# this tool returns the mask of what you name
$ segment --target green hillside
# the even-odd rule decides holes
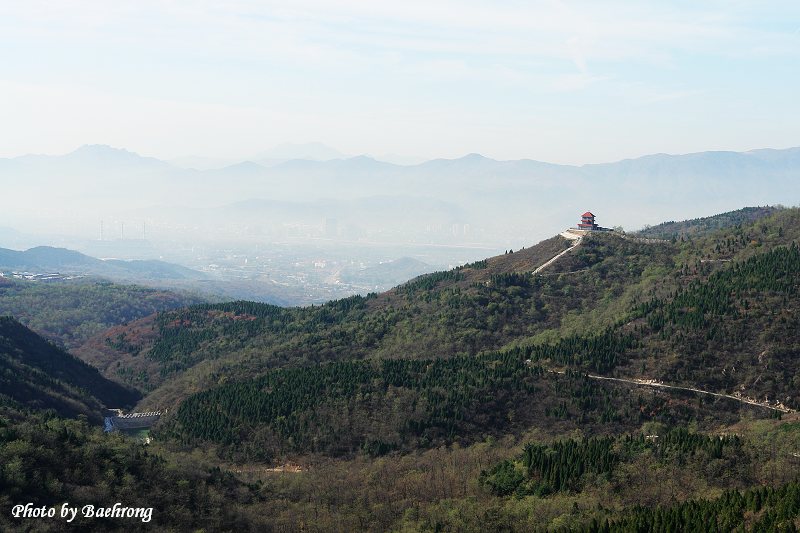
[[[607,233],[586,236],[577,248],[539,274],[530,273],[569,244],[559,236],[536,246],[449,271],[422,276],[383,294],[347,298],[311,308],[286,308],[246,302],[204,305],[163,313],[109,331],[77,352],[115,378],[123,379],[149,393],[144,405],[178,404],[189,392],[225,381],[236,381],[279,368],[367,358],[416,359],[473,356],[482,352],[553,343],[566,336],[590,337],[610,328],[637,341],[613,361],[623,374],[705,385],[716,391],[732,392],[735,386],[744,394],[768,393],[765,376],[749,391],[750,365],[742,358],[771,350],[768,338],[780,338],[781,351],[794,346],[792,309],[797,296],[792,288],[794,270],[778,270],[778,264],[793,261],[778,249],[796,240],[798,210],[782,210],[747,226],[737,224],[705,236],[680,239],[674,242],[648,241]],[[726,296],[727,314],[714,326],[714,314],[694,307],[678,324],[659,325],[665,312],[673,320],[687,299],[706,298],[707,291],[731,291],[735,285],[738,294]],[[712,377],[697,369],[706,367],[720,347],[713,343],[724,342],[725,356],[718,362],[749,368],[724,382],[716,382],[725,364]],[[767,290],[771,279],[734,281],[744,269],[773,270],[768,276],[781,274],[784,286]],[[776,321],[771,320],[778,303],[788,310]],[[583,365],[585,371],[606,372],[612,368]],[[686,324],[689,320],[699,321],[693,329]]]
[[[0,315],[11,315],[27,326],[50,339],[70,349],[80,346],[93,336],[113,326],[142,318],[158,311],[172,309],[198,303],[203,300],[195,296],[133,285],[122,285],[100,280],[86,279],[52,282],[42,282],[0,278]]]
[[[78,352],[111,376],[125,380],[151,393],[149,398],[160,405],[180,402],[189,388],[209,387],[220,380],[236,380],[283,366],[301,366],[345,359],[450,357],[557,340],[562,336],[592,334],[627,321],[648,301],[668,299],[735,261],[794,241],[797,210],[783,210],[747,226],[737,225],[703,237],[679,239],[675,242],[647,241],[610,234],[587,235],[580,246],[534,277],[531,272],[569,244],[560,236],[526,249],[469,265],[464,268],[422,276],[383,294],[349,298],[310,308],[284,308],[246,302],[193,307],[149,317],[126,327],[117,328],[93,340]],[[650,358],[644,352],[634,358]]]
[[[116,328],[90,343],[93,353],[87,360],[152,393],[148,397],[162,406],[185,398],[183,380],[211,385],[221,379],[234,380],[278,367],[315,364],[345,359],[453,357],[497,349],[532,338],[555,340],[563,333],[590,333],[613,324],[624,315],[637,292],[656,283],[661,272],[672,268],[677,248],[666,244],[643,245],[613,236],[587,239],[575,254],[568,254],[556,267],[540,276],[532,276],[531,271],[568,246],[567,240],[557,236],[532,247],[449,271],[422,276],[385,293],[336,301],[310,308],[284,308],[246,302],[196,306],[151,317],[122,328]]]
[[[236,397],[247,382],[257,398],[272,387],[256,380],[239,383],[244,376],[267,372],[264,379],[283,375],[269,368],[300,365],[292,371],[314,381],[318,366],[327,362],[390,358],[404,364],[433,357],[472,361],[478,353],[500,350],[498,357],[526,357],[546,370],[569,368],[579,372],[609,373],[634,378],[650,378],[725,393],[779,400],[790,407],[798,405],[792,385],[796,325],[791,310],[797,303],[797,248],[794,244],[797,210],[783,210],[748,226],[734,225],[698,240],[684,239],[673,243],[642,241],[611,234],[588,235],[577,249],[537,276],[530,271],[567,244],[559,237],[532,248],[451,271],[423,276],[381,295],[355,297],[308,309],[286,309],[247,303],[208,305],[158,315],[147,341],[131,349],[140,359],[158,363],[162,375],[178,374],[169,384],[149,397],[179,399],[181,379],[234,382],[219,389],[219,395]],[[369,395],[377,371],[374,365],[363,366],[370,371],[347,386]],[[608,346],[600,357],[590,347],[606,337]],[[328,398],[333,392],[323,389],[307,393],[318,398]],[[771,362],[753,363],[754,355],[766,352]],[[182,406],[184,414],[198,399]],[[786,310],[774,321],[777,307]],[[242,415],[252,423],[260,418]],[[206,401],[216,406],[220,398]]]
[[[711,216],[677,222],[671,221],[648,227],[638,232],[637,235],[650,238],[667,239],[676,239],[682,237],[706,235],[718,230],[744,224],[748,224],[765,217],[772,215],[781,209],[780,207],[766,206],[762,207],[746,207],[738,210]]]
[[[680,235],[665,240],[606,232],[591,234],[539,274],[532,271],[572,244],[559,236],[525,249],[415,279],[382,294],[353,297],[306,308],[285,308],[249,302],[203,304],[158,313],[94,336],[76,352],[113,377],[127,381],[146,394],[139,405],[171,408],[153,432],[151,450],[179,470],[191,462],[232,475],[222,486],[215,474],[192,474],[207,493],[238,498],[236,509],[222,515],[245,529],[414,531],[608,531],[679,530],[714,523],[720,531],[791,531],[800,524],[800,495],[794,478],[800,455],[799,375],[800,209],[780,209],[745,220],[738,216],[688,222]],[[161,491],[166,473],[153,472],[152,487]]]

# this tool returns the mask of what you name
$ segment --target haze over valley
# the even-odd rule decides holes
[[[0,531],[487,533],[797,532],[800,528],[800,74],[800,3],[788,1],[635,2],[622,0],[436,1],[209,0],[190,2],[76,0],[68,2],[0,2],[0,221]]]
[[[288,145],[274,153],[307,158],[244,161],[206,170],[187,168],[104,145],[88,145],[61,156],[24,156],[0,160],[0,180],[14,184],[14,193],[0,198],[0,246],[15,249],[44,245],[74,249],[95,257],[167,261],[198,271],[207,283],[183,284],[213,295],[288,304],[319,303],[336,297],[387,289],[418,274],[453,267],[510,249],[527,246],[576,223],[577,215],[590,206],[604,225],[636,229],[669,218],[687,218],[746,205],[769,205],[800,197],[800,149],[706,152],[684,155],[655,155],[612,163],[577,166],[548,164],[530,160],[498,161],[474,154],[451,160],[439,159],[413,165],[397,165],[362,156],[327,159],[340,153],[318,144]]]

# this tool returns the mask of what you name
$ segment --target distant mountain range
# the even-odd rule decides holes
[[[418,241],[433,230],[448,235],[452,224],[469,225],[471,232],[461,231],[460,241],[490,242],[515,241],[527,244],[575,222],[575,216],[589,208],[598,215],[600,224],[638,227],[675,216],[689,218],[711,211],[725,211],[743,204],[796,204],[800,195],[800,148],[738,152],[715,151],[681,155],[656,154],[617,162],[578,166],[553,164],[531,160],[498,161],[474,153],[457,159],[437,159],[414,165],[398,165],[363,156],[327,159],[338,154],[316,147],[320,160],[272,158],[276,155],[290,156],[310,148],[291,146],[255,161],[245,161],[206,170],[182,168],[167,162],[107,146],[92,145],[61,156],[32,155],[0,160],[0,183],[14,187],[0,199],[0,225],[37,230],[55,227],[95,235],[100,218],[122,217],[148,219],[149,237],[176,231],[204,233],[191,229],[204,219],[172,217],[170,209],[224,206],[253,199],[309,204],[319,226],[328,215],[318,206],[335,204],[353,218],[352,224],[374,233],[404,233]],[[434,208],[414,218],[413,228],[401,220],[379,221],[369,210],[370,203],[352,204],[354,199],[381,198],[384,205],[396,203],[400,197],[424,199],[449,205],[446,215]],[[296,223],[291,214],[272,220],[265,208],[263,225]],[[159,217],[141,211],[152,206],[160,206]]]

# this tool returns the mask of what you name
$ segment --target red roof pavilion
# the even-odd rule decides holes
[[[578,225],[578,229],[587,230],[594,230],[598,229],[598,226],[595,222],[595,215],[589,211],[586,211],[581,217],[581,221]]]

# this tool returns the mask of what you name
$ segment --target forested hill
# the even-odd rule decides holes
[[[572,335],[556,342],[446,359],[419,360],[415,357],[369,362],[335,362],[324,365],[272,371],[262,378],[230,383],[194,395],[182,403],[168,434],[185,443],[207,440],[234,447],[251,460],[248,450],[254,445],[269,457],[288,451],[351,453],[359,448],[385,450],[424,447],[457,438],[467,442],[481,435],[514,430],[514,421],[537,426],[551,416],[579,422],[582,428],[623,430],[640,421],[644,400],[611,396],[583,377],[585,373],[615,375],[633,379],[655,379],[677,385],[731,395],[737,394],[796,409],[800,407],[800,397],[794,382],[800,374],[800,324],[796,312],[800,299],[800,247],[794,243],[764,251],[693,281],[669,297],[654,297],[632,309],[625,319],[597,334]],[[664,406],[647,407],[654,417]],[[678,421],[683,415],[673,412],[666,419]],[[552,371],[565,368],[566,381]]]
[[[4,463],[41,465],[46,475],[36,491],[51,502],[102,493],[113,502],[119,494],[162,496],[160,522],[223,530],[528,531],[628,531],[704,529],[755,531],[796,530],[800,501],[796,477],[800,455],[800,359],[800,209],[784,209],[747,223],[731,218],[718,229],[655,240],[610,232],[592,233],[540,273],[531,272],[572,244],[560,237],[456,269],[420,277],[384,293],[349,298],[307,308],[285,308],[249,302],[197,305],[156,314],[97,336],[80,353],[102,363],[103,372],[132,383],[148,394],[139,405],[171,408],[154,429],[147,453],[109,453],[106,448],[122,449],[122,441],[113,436],[103,442],[80,424],[0,422],[0,442],[22,441],[0,449]],[[73,463],[91,449],[93,464],[76,488],[46,481],[66,477],[59,463],[49,460],[42,443],[49,443]],[[16,491],[15,502],[37,485],[11,468],[0,469],[0,482]],[[200,522],[186,509],[193,505],[225,516],[221,522]],[[655,386],[647,380],[729,395],[725,397]],[[741,403],[735,394],[763,403]]]
[[[638,231],[637,235],[648,238],[673,239],[682,237],[707,235],[715,231],[739,225],[751,223],[757,220],[772,215],[782,208],[770,206],[758,207],[747,207],[737,210],[716,215],[677,222],[673,221],[666,222]]]
[[[237,374],[224,363],[213,367],[203,361],[183,374],[195,378],[212,367],[215,383],[181,401],[155,434],[158,441],[182,451],[209,450],[224,461],[274,464],[289,460],[311,463],[310,470],[285,483],[266,480],[268,494],[286,494],[298,484],[326,492],[320,503],[305,504],[304,497],[269,497],[269,508],[291,524],[294,516],[325,521],[318,508],[327,509],[354,529],[488,531],[568,530],[596,532],[701,529],[756,531],[796,530],[800,495],[794,480],[800,434],[797,412],[780,421],[781,412],[727,398],[594,379],[597,375],[654,381],[750,397],[800,409],[797,385],[800,374],[800,210],[790,209],[750,222],[662,242],[604,233],[592,235],[541,273],[531,276],[522,251],[418,279],[381,295],[335,302],[312,310],[286,310],[243,303],[200,307],[159,317],[152,348],[165,359],[183,347],[185,358],[238,339],[254,377]],[[310,342],[329,343],[318,361],[293,361],[290,367],[257,359],[293,349],[279,337],[294,331]],[[471,326],[493,334],[480,337],[486,348],[458,351],[434,334],[442,326],[455,339]],[[388,325],[382,336],[370,337],[377,318],[404,312],[411,318]],[[390,340],[418,335],[419,349],[389,351]]]
[[[413,358],[450,357],[497,349],[515,341],[540,334],[552,337],[569,322],[581,330],[590,325],[578,319],[585,306],[603,310],[606,304],[597,305],[608,291],[622,296],[633,277],[639,278],[654,264],[672,265],[667,245],[653,245],[647,257],[637,254],[640,245],[617,238],[589,243],[573,256],[569,253],[557,267],[566,271],[586,271],[579,278],[572,274],[533,277],[530,272],[570,245],[565,238],[555,237],[531,247],[447,271],[419,277],[380,295],[359,296],[307,308],[286,308],[243,302],[215,305],[204,305],[163,313],[110,331],[77,352],[110,375],[123,377],[144,390],[157,389],[147,398],[164,406],[185,397],[185,382],[209,383],[259,374],[271,368],[368,357],[389,358]],[[613,314],[595,317],[598,327],[614,321]],[[593,271],[587,271],[591,262],[605,263]]]
[[[10,402],[15,405],[38,409],[53,409],[65,416],[84,414],[94,421],[99,420],[103,407],[119,407],[132,404],[139,398],[139,394],[103,377],[99,371],[53,345],[10,317],[0,317],[0,403]]]
[[[610,232],[586,236],[581,244],[536,276],[530,272],[570,245],[560,236],[526,248],[451,270],[422,276],[382,294],[349,298],[310,308],[285,308],[245,302],[196,306],[155,315],[126,326],[116,327],[75,352],[110,375],[149,392],[145,405],[176,405],[190,391],[263,373],[274,368],[362,358],[392,358],[419,359],[472,355],[488,350],[555,342],[565,336],[595,334],[606,328],[627,324],[620,332],[643,337],[646,346],[622,362],[621,370],[635,377],[647,372],[688,382],[712,359],[715,344],[690,333],[680,333],[664,357],[656,357],[657,349],[665,348],[665,332],[642,329],[654,320],[637,313],[649,302],[668,302],[695,283],[720,282],[710,276],[748,258],[800,240],[797,209],[785,209],[748,224],[734,224],[711,233],[664,242],[644,241]],[[738,349],[718,360],[720,370],[744,357],[746,350],[774,350],[755,333],[762,324],[774,328],[784,322],[772,323],[767,303],[771,297],[758,286],[748,299],[749,340],[737,343]],[[752,378],[741,373],[724,384],[725,391],[744,385]],[[715,319],[730,325],[741,317],[726,315]],[[723,338],[728,344],[741,337],[743,329],[737,335]],[[707,376],[707,384],[718,388],[723,385]],[[793,337],[780,333],[788,343]]]

